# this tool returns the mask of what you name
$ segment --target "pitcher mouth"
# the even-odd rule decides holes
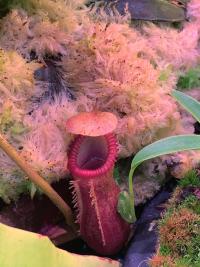
[[[70,171],[74,177],[87,178],[94,178],[102,175],[108,172],[114,165],[117,153],[117,144],[115,136],[112,134],[108,134],[104,136],[93,137],[83,136],[80,135],[76,137],[70,149],[68,157],[68,167]]]

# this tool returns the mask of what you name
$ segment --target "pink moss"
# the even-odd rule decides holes
[[[67,56],[63,58],[63,66],[68,80],[73,87],[79,89],[79,95],[85,95],[89,101],[93,101],[93,108],[102,111],[110,111],[117,115],[119,122],[117,129],[117,135],[119,143],[119,155],[123,157],[129,156],[145,145],[157,139],[171,134],[175,130],[179,116],[176,110],[176,106],[168,95],[174,84],[173,80],[165,81],[165,85],[159,81],[160,73],[160,69],[155,66],[156,53],[141,34],[127,25],[121,24],[113,23],[108,26],[104,23],[91,23],[87,27],[83,28],[80,36],[73,40],[69,47],[69,52]]]
[[[196,26],[188,23],[185,26],[183,30],[179,31],[175,29],[167,27],[160,28],[152,24],[144,28],[146,34],[146,38],[148,39],[150,47],[155,51],[157,55],[156,62],[160,67],[166,66],[170,64],[174,69],[188,68],[195,65],[198,61],[199,56],[198,45],[198,30]]]
[[[187,8],[187,15],[188,15],[190,19],[195,20],[199,22],[200,22],[200,1],[198,0],[192,0],[190,1],[189,2]]]

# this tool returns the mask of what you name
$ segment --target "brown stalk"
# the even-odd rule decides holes
[[[61,212],[64,216],[67,224],[71,227],[75,233],[76,229],[76,226],[74,222],[72,213],[71,209],[67,204],[58,194],[38,173],[34,171],[31,167],[18,153],[15,149],[15,148],[10,145],[4,137],[0,134],[0,147],[17,165],[24,171],[31,181],[41,189],[57,207]]]

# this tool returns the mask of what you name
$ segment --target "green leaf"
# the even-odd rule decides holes
[[[153,143],[145,147],[138,152],[133,159],[131,165],[131,169],[133,170],[144,161],[154,158],[158,156],[169,154],[182,151],[189,150],[195,150],[200,149],[200,136],[198,135],[182,135],[178,136],[174,136],[163,139]]]
[[[138,152],[133,159],[131,164],[131,168],[129,174],[129,193],[123,192],[120,194],[118,202],[118,210],[121,216],[128,222],[133,223],[135,219],[133,216],[134,212],[134,203],[133,180],[133,175],[135,170],[141,163],[145,161],[159,156],[187,150],[193,150],[200,149],[200,135],[182,135],[178,136],[174,136],[163,139],[153,143],[145,147]]]
[[[131,217],[134,212],[134,203],[133,180],[133,176],[134,172],[138,165],[145,161],[159,156],[187,150],[191,150],[200,149],[200,135],[181,135],[179,136],[174,136],[163,139],[153,143],[145,147],[137,153],[133,159],[131,164],[131,168],[129,174],[129,194],[126,195],[124,191],[119,197],[118,204],[118,210],[121,215],[125,220],[129,222],[133,222]],[[200,103],[194,99],[178,91],[174,90],[171,95],[188,111],[200,122]]]
[[[98,257],[94,256],[86,256],[78,255],[56,248],[47,237],[37,234],[21,230],[4,225],[0,223],[0,266],[3,267],[101,267],[99,266],[108,267],[120,267],[120,263],[112,260]]]
[[[172,92],[172,96],[176,99],[178,103],[182,105],[188,112],[190,112],[197,121],[200,122],[200,103],[198,101],[191,97],[181,92],[174,90]]]
[[[119,196],[117,209],[120,214],[124,220],[128,222],[129,223],[134,223],[136,220],[135,212],[133,206],[131,205],[131,201],[130,196],[127,191],[122,191]]]

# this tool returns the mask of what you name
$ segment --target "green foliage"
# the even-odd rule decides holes
[[[60,249],[56,248],[47,237],[14,228],[1,224],[0,225],[0,266],[3,267],[26,267],[24,266],[33,267],[75,267],[79,266],[84,267],[97,267],[101,266],[108,267],[119,267],[120,263],[119,262],[103,258],[92,256],[86,256],[76,255]]]
[[[126,209],[130,209],[125,213],[130,217],[124,217],[126,216],[124,212],[125,209],[121,203],[118,204],[118,211],[121,215],[126,221],[130,222],[130,218],[135,218],[134,202],[133,185],[133,175],[135,170],[141,163],[145,161],[159,156],[173,153],[187,150],[191,150],[200,149],[200,136],[196,135],[182,135],[178,136],[174,136],[163,139],[156,142],[145,147],[136,154],[132,161],[130,170],[129,175],[129,193],[123,195],[123,203],[130,201],[131,203],[127,205]],[[188,111],[200,122],[200,103],[194,99],[180,92],[174,90],[171,95]],[[122,202],[120,194],[119,202]]]
[[[180,76],[177,84],[177,88],[179,89],[188,90],[193,88],[198,87],[200,86],[200,66],[199,66],[195,68],[192,68],[185,73],[184,75]]]
[[[4,16],[9,12],[10,8],[10,6],[11,0],[3,1],[5,0],[0,0],[0,18]]]
[[[200,103],[198,101],[191,97],[181,92],[175,90],[172,92],[172,96],[176,99],[176,101],[180,104],[199,122],[200,122]]]
[[[179,181],[179,186],[183,187],[183,188],[185,187],[192,186],[196,187],[200,187],[200,177],[198,175],[196,170],[189,170],[191,171],[187,172],[185,176],[180,180]]]
[[[187,260],[189,259],[187,259],[183,257],[182,259],[182,257],[176,260],[175,261],[175,266],[178,267],[191,267],[191,262]],[[196,265],[195,267],[197,267]]]
[[[114,175],[113,173],[114,177],[114,178],[117,184],[120,185],[121,184],[121,180],[120,176],[119,167],[117,166],[115,166],[114,171]]]
[[[177,152],[183,151],[190,150],[200,149],[200,136],[198,135],[180,135],[178,136],[174,136],[163,139],[162,139],[147,146],[140,150],[135,156],[132,161],[131,168],[134,170],[143,162],[149,159],[151,159],[162,155],[171,154]]]
[[[23,123],[17,120],[14,116],[14,114],[12,106],[9,105],[5,107],[2,113],[1,115],[0,113],[0,131],[5,134],[9,132],[13,137],[20,135],[21,135],[29,130],[25,127],[24,127]]]
[[[13,168],[12,164],[10,168],[11,169],[7,168],[6,170],[0,170],[0,198],[4,200],[4,202],[9,203],[10,203],[12,197],[12,200],[17,200],[17,199],[21,193],[27,193],[27,194],[31,192],[30,189],[30,180],[26,179],[24,179],[24,173],[18,168]]]
[[[24,127],[23,123],[19,122],[16,121],[16,123],[15,121],[11,128],[11,133],[13,136],[20,135],[26,132],[27,132],[28,129],[25,127]]]
[[[200,201],[197,197],[192,194],[189,195],[189,196],[185,198],[181,204],[176,207],[169,207],[165,212],[164,216],[160,219],[159,224],[160,227],[166,224],[167,220],[171,217],[174,212],[179,210],[183,208],[189,209],[190,210],[196,214],[200,215]]]
[[[134,172],[137,167],[138,166],[143,162],[149,159],[155,158],[155,157],[159,156],[173,153],[181,151],[188,150],[200,149],[200,136],[198,135],[182,135],[178,136],[175,136],[166,138],[158,141],[145,147],[136,154],[132,161],[131,168],[129,174],[129,194],[124,195],[125,198],[126,196],[126,202],[131,201],[129,208],[130,209],[127,214],[132,214],[131,218],[134,218],[134,214],[135,214],[133,202],[134,202],[133,187],[133,183],[132,181]],[[118,211],[124,219],[124,214],[122,209],[118,209]],[[127,219],[127,221],[130,221],[130,217],[125,219]],[[118,207],[123,207],[120,205],[118,205]]]
[[[159,223],[159,227],[160,227],[166,224],[167,220],[171,217],[174,211],[174,208],[168,208],[164,215],[160,220]]]
[[[27,0],[0,0],[0,17],[2,17],[4,16],[13,8],[19,7],[24,9],[28,11],[32,11],[33,12],[36,8],[37,1]]]
[[[35,7],[34,1],[30,0],[0,0],[0,18],[6,15],[12,8],[16,8],[17,7],[22,8],[28,11],[32,11],[36,8]],[[35,3],[37,2],[36,0]]]
[[[184,256],[184,257],[191,265],[192,266],[196,267],[200,266],[200,229],[199,231],[199,232],[196,236],[192,238],[190,242],[188,243],[186,253]],[[200,228],[200,223],[198,224],[198,228],[199,230]]]
[[[199,215],[200,215],[200,201],[197,197],[192,194],[190,195],[181,203],[180,207],[182,208],[186,208],[191,210],[195,213]]]
[[[117,209],[120,214],[124,220],[128,222],[128,223],[132,223],[136,221],[136,216],[134,212],[134,209],[132,209],[130,196],[127,191],[122,191],[119,196]]]
[[[171,254],[171,248],[169,246],[161,244],[160,247],[160,254],[163,256],[167,256]]]
[[[200,201],[198,198],[191,194],[181,203],[177,206],[172,206],[168,208],[163,217],[159,222],[159,238],[160,240],[159,255],[164,256],[169,256],[173,259],[175,267],[200,267]]]
[[[188,266],[199,266],[200,260],[199,256],[200,254],[200,234],[199,230],[200,224],[200,218],[199,220],[195,220],[191,219],[191,221],[187,221],[183,227],[185,228],[184,230],[181,228],[181,224],[177,223],[177,226],[175,223],[173,229],[170,231],[179,232],[179,230],[182,234],[185,230],[185,234],[183,234],[183,237],[175,238],[176,235],[170,235],[169,239],[170,243],[166,241],[162,241],[162,243],[160,247],[159,253],[164,256],[169,256],[175,259],[181,258],[185,258],[185,263],[191,264]],[[162,240],[162,233],[160,237]],[[173,220],[173,216],[171,219]]]

